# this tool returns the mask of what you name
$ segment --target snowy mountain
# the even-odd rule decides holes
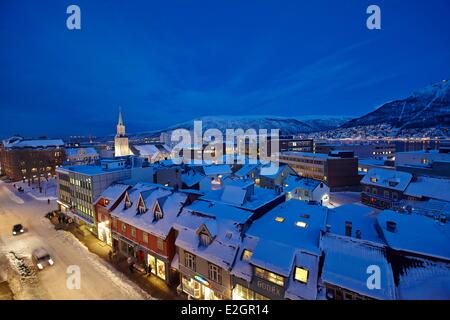
[[[193,130],[195,120],[202,120],[202,131],[213,128],[217,128],[223,132],[227,129],[236,129],[241,128],[245,130],[252,128],[258,131],[260,129],[279,129],[281,135],[295,135],[327,130],[336,128],[340,125],[349,120],[349,117],[339,116],[315,116],[293,117],[292,118],[276,116],[253,115],[237,116],[223,115],[225,116],[207,116],[195,119],[174,125],[164,130],[151,133],[156,136],[163,132],[169,132],[177,129],[181,129]],[[140,133],[133,136],[138,138],[149,133]]]
[[[194,120],[201,120],[203,131],[214,128],[218,129],[224,132],[227,129],[236,129],[241,128],[245,130],[252,128],[258,131],[260,129],[280,129],[280,134],[289,135],[313,132],[314,128],[307,124],[296,119],[273,116],[207,116],[198,118],[172,126],[166,130],[170,131],[181,128],[189,130],[193,130],[194,124]]]
[[[346,116],[332,116],[310,115],[306,116],[294,117],[298,120],[307,124],[312,127],[316,131],[322,131],[331,130],[339,127],[345,123],[356,117]]]
[[[384,126],[399,133],[405,130],[415,129],[438,128],[450,127],[450,82],[445,80],[426,87],[414,93],[405,99],[388,102],[369,114],[351,120],[342,125],[341,128],[350,128],[370,126]]]

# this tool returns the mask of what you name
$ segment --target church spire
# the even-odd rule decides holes
[[[118,125],[123,125],[122,113],[122,109],[120,105],[119,108],[119,114]]]
[[[122,137],[125,136],[125,127],[123,123],[122,113],[122,109],[119,105],[119,115],[117,127],[117,135],[118,137]]]

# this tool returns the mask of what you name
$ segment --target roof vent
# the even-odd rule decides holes
[[[346,221],[345,224],[345,235],[349,237],[351,236],[352,230],[352,222],[350,221]]]
[[[396,222],[392,221],[386,221],[386,227],[387,231],[392,232],[396,232],[396,226],[397,226]]]

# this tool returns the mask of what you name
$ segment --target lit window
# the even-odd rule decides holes
[[[378,181],[376,177],[371,177],[370,180],[372,183],[376,183]]]
[[[307,283],[309,271],[305,269],[300,267],[296,267],[295,269],[295,273],[294,278],[295,280],[300,282],[303,283]]]
[[[136,228],[132,227],[131,228],[131,233],[132,237],[134,237],[135,239],[136,235]]]
[[[243,252],[241,259],[241,260],[245,261],[249,261],[251,258],[253,253],[251,252],[253,251],[247,250],[245,249]]]
[[[255,272],[256,276],[260,277],[280,286],[284,286],[284,277],[266,270],[256,267],[255,268]]]
[[[276,217],[275,220],[277,222],[281,222],[279,223],[284,222],[285,219],[282,217]]]
[[[297,221],[296,224],[297,227],[305,228],[307,227],[307,223],[306,223],[302,221]]]

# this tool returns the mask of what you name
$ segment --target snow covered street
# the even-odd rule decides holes
[[[70,233],[63,231],[57,231],[44,215],[56,207],[54,200],[49,206],[46,201],[39,201],[26,194],[18,194],[13,187],[4,183],[0,183],[0,275],[5,272],[8,265],[17,270],[18,279],[8,279],[9,282],[14,284],[12,289],[17,299],[152,299],[149,295],[132,282],[124,275],[116,270],[105,261],[91,252]],[[31,254],[34,249],[42,246],[50,253],[55,265],[46,268],[42,271],[37,271],[31,260]],[[69,274],[67,268],[74,265],[80,267],[81,281],[81,289],[69,289],[66,284]],[[12,226],[18,223],[22,224],[25,230],[24,234],[12,236]],[[7,274],[11,277],[11,271]]]

